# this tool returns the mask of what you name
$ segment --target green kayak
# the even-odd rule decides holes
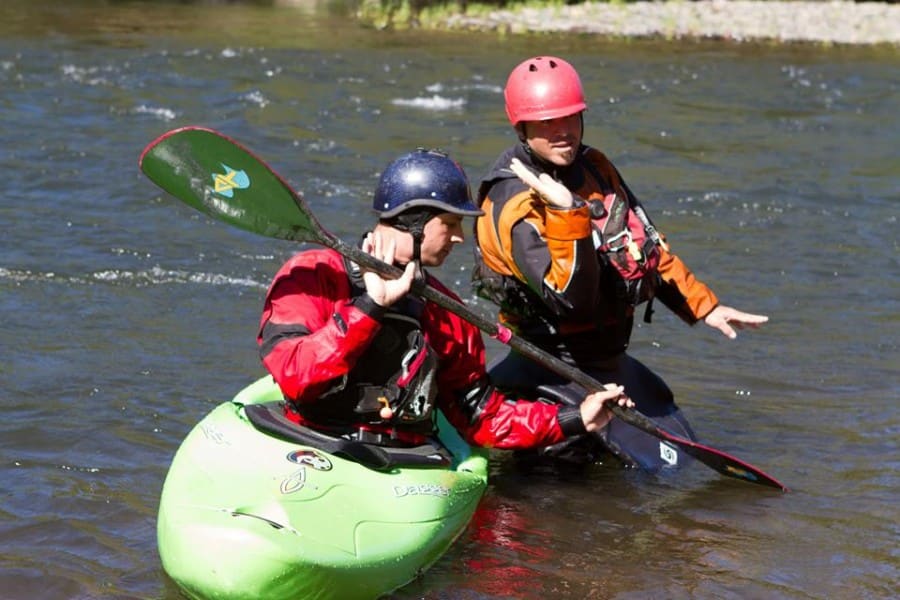
[[[411,581],[438,559],[467,526],[487,485],[487,452],[471,448],[441,416],[439,420],[440,443],[413,448],[393,449],[330,437],[289,423],[281,414],[281,393],[269,376],[242,390],[232,401],[221,404],[197,424],[177,450],[163,487],[158,518],[158,546],[164,570],[188,596],[197,598],[273,600],[284,598],[336,599],[377,598]]]

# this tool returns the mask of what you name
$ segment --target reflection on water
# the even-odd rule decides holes
[[[163,195],[137,171],[140,149],[168,129],[191,123],[214,127],[245,143],[302,192],[325,227],[350,241],[371,222],[370,194],[382,166],[415,146],[442,147],[461,162],[474,182],[512,138],[502,110],[502,85],[510,67],[537,50],[566,56],[582,69],[589,102],[587,140],[611,155],[681,257],[730,304],[771,315],[767,327],[730,342],[701,326],[689,329],[663,309],[635,331],[634,352],[668,381],[703,442],[753,462],[793,489],[786,495],[720,477],[702,466],[657,476],[600,466],[583,474],[522,473],[504,453],[496,452],[492,483],[472,526],[426,576],[394,594],[395,598],[780,598],[893,597],[897,596],[897,408],[898,270],[896,234],[900,165],[896,159],[898,88],[896,50],[649,42],[606,42],[564,35],[529,38],[366,30],[321,7],[130,2],[113,3],[9,0],[0,5],[0,166],[5,186],[0,215],[5,224],[0,269],[3,395],[0,532],[5,545],[0,587],[7,598],[178,598],[178,592],[161,571],[156,551],[155,514],[162,481],[177,444],[202,415],[262,373],[254,345],[262,297],[273,272],[297,246],[228,228]],[[493,309],[470,295],[468,279],[471,247],[467,242],[441,270],[440,277],[487,315]]]

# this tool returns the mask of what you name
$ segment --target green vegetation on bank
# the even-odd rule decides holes
[[[545,8],[579,3],[584,0],[481,0],[471,3],[466,0],[361,0],[357,13],[357,17],[361,23],[380,29],[401,29],[419,27],[425,27],[444,20],[449,16],[462,13],[477,16],[502,8],[519,8],[528,7]],[[612,0],[611,3],[624,3],[626,0]]]

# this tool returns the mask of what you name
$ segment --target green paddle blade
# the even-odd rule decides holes
[[[328,243],[331,237],[319,224],[307,208],[301,196],[261,160],[235,141],[215,131],[198,127],[185,127],[168,132],[148,145],[142,153],[139,162],[141,170],[162,189],[203,213],[243,229],[272,238],[304,242]]]

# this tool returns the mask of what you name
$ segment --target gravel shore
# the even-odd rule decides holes
[[[874,2],[857,3],[844,1],[814,2],[803,1],[785,2],[750,0],[671,0],[673,1],[620,3],[588,2],[582,4],[540,8],[522,7],[498,10],[479,15],[451,15],[438,24],[442,28],[497,31],[508,33],[563,32],[591,34],[613,37],[658,37],[670,39],[724,39],[738,41],[807,42],[831,44],[879,44],[900,45],[900,5]]]

